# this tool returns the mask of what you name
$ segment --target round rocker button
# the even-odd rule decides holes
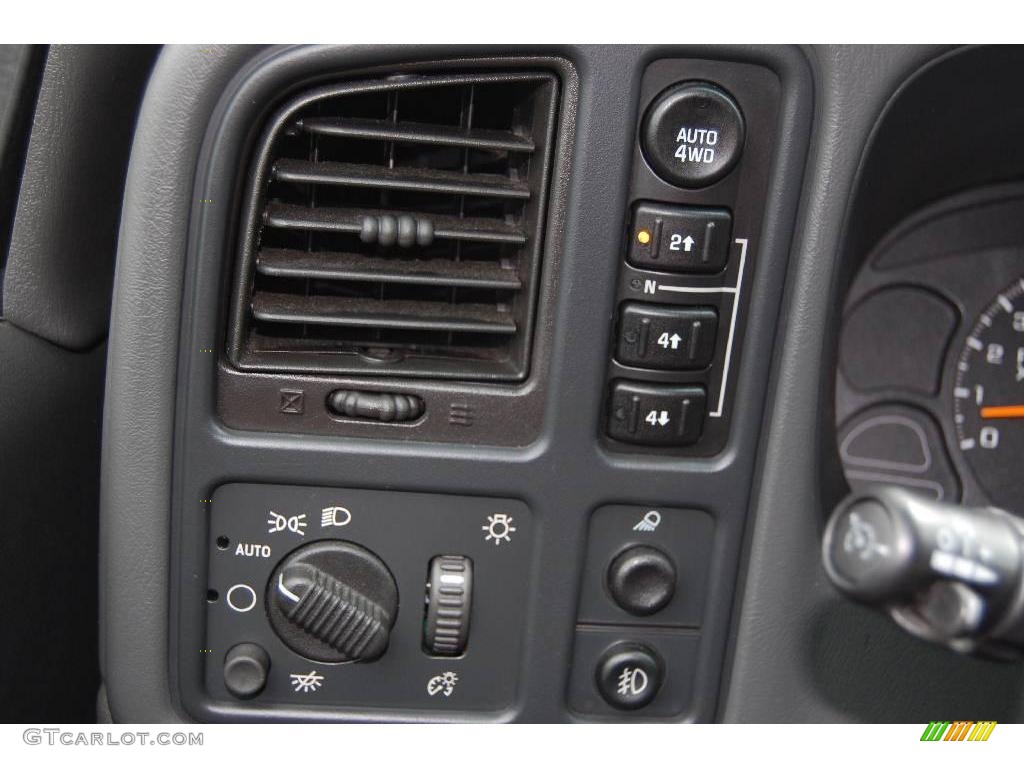
[[[645,115],[640,136],[644,155],[651,168],[666,182],[683,188],[697,188],[707,186],[721,179],[734,168],[742,152],[745,136],[744,119],[736,102],[721,89],[706,83],[692,82],[673,86],[658,96]]]
[[[649,616],[663,609],[674,597],[676,587],[677,573],[673,561],[663,552],[653,547],[640,545],[628,548],[614,558],[608,568],[607,577],[608,590],[615,601],[622,609],[636,616]]]
[[[656,696],[663,682],[664,668],[660,658],[652,649],[637,643],[621,643],[610,648],[600,659],[596,672],[596,681],[598,689],[607,703],[616,708],[626,710],[636,710],[648,705]]]
[[[265,687],[270,666],[270,657],[260,645],[245,642],[234,646],[226,653],[223,671],[225,686],[232,695],[240,699],[250,699],[258,695]]]

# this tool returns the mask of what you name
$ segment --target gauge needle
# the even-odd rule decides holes
[[[1024,404],[1019,405],[995,406],[982,407],[980,411],[981,418],[986,419],[1013,419],[1024,418]]]

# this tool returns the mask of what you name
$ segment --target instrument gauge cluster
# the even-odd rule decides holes
[[[854,490],[875,484],[896,485],[938,501],[960,502],[974,506],[993,505],[1024,515],[1024,352],[1024,185],[1002,185],[969,192],[940,202],[907,218],[874,247],[851,283],[844,306],[839,348],[835,406],[837,448],[847,482]]]
[[[953,393],[954,405],[953,418],[958,447],[976,479],[994,504],[1009,509],[1020,509],[1024,501],[1024,473],[1021,462],[1024,451],[1024,276],[1000,293],[980,315],[957,358]]]

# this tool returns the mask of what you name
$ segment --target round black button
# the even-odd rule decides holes
[[[227,690],[234,696],[240,699],[249,699],[258,695],[265,687],[270,666],[270,658],[263,648],[253,643],[241,643],[231,648],[225,656],[224,667],[224,680]]]
[[[907,577],[906,571],[911,561],[909,554],[904,557],[899,553],[912,551],[913,547],[901,546],[900,529],[887,507],[872,498],[859,499],[834,516],[827,527],[823,548],[825,568],[838,583],[866,598],[886,596]]]
[[[651,546],[633,546],[617,555],[609,566],[607,574],[607,586],[614,600],[624,610],[636,616],[649,616],[664,608],[672,599],[675,593],[677,576],[674,564],[665,553]]]
[[[661,178],[674,185],[689,188],[705,187],[721,179],[734,167],[742,151],[745,132],[742,114],[734,100],[720,88],[704,83],[684,83],[672,87],[661,94],[647,111],[641,130],[641,144],[648,163]]]
[[[630,710],[639,709],[649,704],[656,696],[663,681],[663,665],[660,658],[654,651],[640,644],[622,643],[609,649],[599,661],[596,673],[596,682],[601,695],[610,705],[619,709]]]

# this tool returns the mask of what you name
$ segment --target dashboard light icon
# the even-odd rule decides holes
[[[293,516],[285,516],[270,510],[267,522],[268,526],[268,533],[275,533],[288,530],[303,537],[306,524],[306,515],[302,514]]]
[[[647,512],[639,522],[633,526],[633,530],[639,532],[654,532],[660,524],[662,518],[660,513],[656,510],[652,510]]]
[[[321,525],[322,528],[333,527],[342,527],[348,525],[352,520],[352,514],[347,508],[340,507],[327,507],[322,510]]]
[[[493,541],[496,546],[500,545],[503,541],[507,542],[511,542],[511,534],[517,530],[516,527],[512,526],[513,518],[507,514],[501,513],[488,516],[488,522],[480,528],[486,532],[485,541]]]

